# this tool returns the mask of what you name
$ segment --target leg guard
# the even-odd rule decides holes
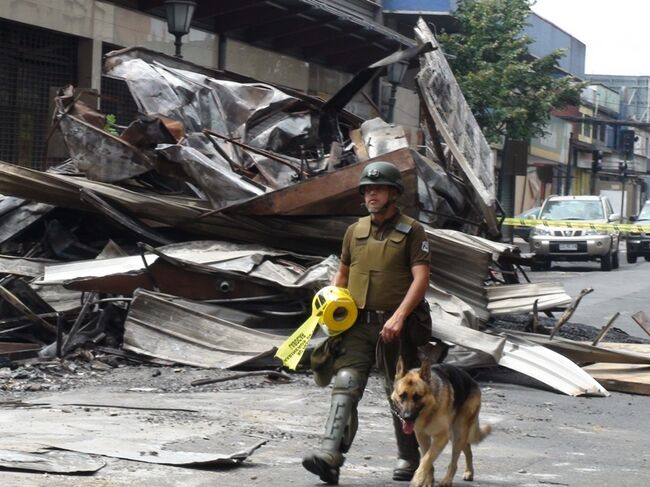
[[[348,450],[356,432],[356,405],[360,397],[364,382],[359,372],[350,368],[345,368],[338,371],[334,381],[330,410],[325,429],[325,433],[321,441],[320,449],[304,457],[302,463],[307,470],[319,476],[322,481],[334,485],[338,485],[339,470],[344,461],[342,453]]]

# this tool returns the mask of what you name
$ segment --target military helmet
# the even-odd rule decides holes
[[[395,165],[389,162],[377,161],[366,165],[361,175],[359,185],[359,190],[363,195],[363,190],[364,186],[373,185],[385,185],[395,187],[401,195],[404,189],[402,184],[400,171]]]

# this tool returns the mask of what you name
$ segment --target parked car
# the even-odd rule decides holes
[[[650,231],[643,231],[639,232],[631,232],[626,234],[627,263],[636,263],[638,256],[642,256],[648,261],[650,261]],[[636,223],[644,225],[650,225],[650,200],[647,200],[643,206],[639,215],[630,217],[630,221]]]
[[[529,241],[530,233],[532,227],[528,226],[513,226],[513,237],[517,237],[521,238],[527,242]],[[538,206],[527,210],[515,216],[514,218],[521,219],[537,219],[541,207]]]
[[[532,270],[539,270],[550,267],[552,261],[582,261],[599,260],[602,271],[609,271],[619,267],[619,257],[618,250],[620,234],[614,230],[596,230],[581,228],[569,228],[550,224],[537,226],[532,228],[529,241],[530,249],[536,256],[536,262]],[[555,221],[560,220],[566,221],[571,220],[595,223],[615,223],[620,222],[620,214],[614,213],[611,204],[605,196],[551,196],[543,202],[538,219]]]

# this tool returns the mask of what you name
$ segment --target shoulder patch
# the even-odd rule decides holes
[[[395,225],[395,230],[399,232],[404,234],[408,234],[412,228],[409,224],[401,222]]]
[[[423,240],[421,246],[421,250],[426,253],[429,253],[429,244],[428,240]]]

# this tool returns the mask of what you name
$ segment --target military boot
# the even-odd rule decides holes
[[[342,451],[348,451],[356,428],[356,417],[353,413],[358,399],[358,393],[361,383],[358,373],[352,369],[341,369],[336,375],[332,394],[330,410],[323,437],[319,449],[305,456],[302,461],[303,467],[318,476],[324,482],[331,485],[338,485],[340,468],[344,462]],[[343,444],[344,436],[347,436],[345,443]]]
[[[418,467],[420,458],[418,443],[414,434],[407,435],[402,430],[401,420],[397,416],[393,415],[393,421],[398,450],[398,460],[393,472],[393,480],[400,481],[410,481]]]

